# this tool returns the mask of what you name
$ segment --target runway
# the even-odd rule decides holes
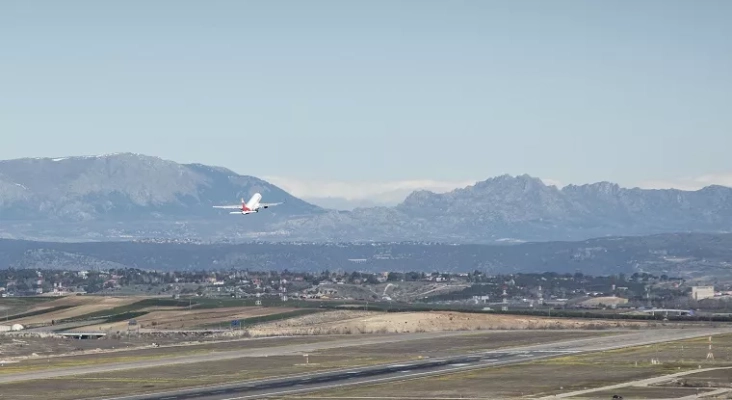
[[[174,367],[175,365],[227,360],[251,357],[260,357],[277,356],[308,353],[314,353],[318,351],[348,347],[400,342],[424,339],[431,339],[476,334],[476,332],[435,332],[433,333],[398,334],[372,337],[367,336],[304,344],[294,344],[270,347],[252,348],[240,350],[218,351],[202,354],[189,354],[178,356],[173,355],[154,359],[65,368],[61,369],[53,369],[30,372],[5,374],[0,376],[0,384],[27,380],[46,379],[68,376],[102,373],[141,368],[160,367]]]
[[[114,400],[210,400],[247,399],[267,396],[280,395],[339,386],[383,382],[458,371],[475,368],[494,366],[539,359],[552,356],[544,352],[524,354],[510,353],[496,353],[489,356],[463,356],[436,360],[394,364],[382,366],[313,374],[292,378],[281,378],[264,380],[235,385],[220,386],[212,388],[180,391],[149,395],[115,397]]]
[[[291,394],[354,385],[394,381],[459,372],[473,369],[521,363],[559,356],[632,347],[723,333],[732,333],[732,328],[708,329],[657,330],[624,334],[613,336],[571,340],[557,343],[542,344],[458,355],[453,357],[411,362],[340,370],[250,381],[238,383],[172,391],[162,393],[105,398],[104,400],[239,400]]]

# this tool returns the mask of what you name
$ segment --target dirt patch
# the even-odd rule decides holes
[[[338,334],[373,333],[404,333],[473,330],[514,330],[537,329],[597,329],[636,328],[656,326],[656,322],[609,320],[570,319],[453,312],[372,312],[348,310],[340,310],[259,325],[248,330],[252,336]]]

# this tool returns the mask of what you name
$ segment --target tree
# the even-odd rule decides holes
[[[387,279],[388,282],[392,282],[399,281],[403,280],[404,276],[402,273],[394,272],[389,272]]]
[[[417,272],[410,272],[406,274],[404,278],[407,281],[417,281],[421,278],[421,274],[420,274]]]

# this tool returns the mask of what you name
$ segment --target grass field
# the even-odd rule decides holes
[[[244,381],[261,378],[375,364],[401,360],[401,357],[367,357],[347,359],[340,357],[319,357],[317,361],[306,365],[301,355],[271,357],[247,358],[176,366],[123,371],[113,373],[67,377],[45,380],[0,385],[4,397],[17,398],[53,393],[56,400],[64,400],[117,395],[127,395],[230,382]]]
[[[674,388],[654,387],[631,387],[618,390],[599,391],[592,393],[591,397],[584,396],[571,397],[572,400],[601,399],[611,399],[612,395],[620,394],[626,399],[672,399],[699,394],[711,391],[712,389],[678,387]]]
[[[164,309],[156,311],[126,311],[122,314],[118,314],[119,318],[111,318],[102,324],[75,329],[77,331],[91,330],[114,331],[121,332],[127,330],[129,318],[124,317],[131,316],[136,319],[139,328],[146,329],[170,330],[205,329],[217,328],[222,329],[229,328],[232,320],[248,320],[252,318],[259,318],[275,320],[279,318],[287,318],[287,315],[302,315],[302,311],[311,312],[310,310],[297,310],[286,308],[264,307],[228,307],[215,309]],[[286,315],[283,317],[274,317],[282,314]]]
[[[417,340],[413,341],[362,346],[328,350],[320,353],[327,356],[357,357],[369,355],[384,355],[402,354],[412,358],[421,357],[434,357],[451,356],[457,354],[486,351],[542,343],[547,343],[617,334],[617,332],[561,331],[496,331],[494,332],[478,332],[467,335],[446,338]]]
[[[285,303],[274,299],[262,299],[263,307],[254,306],[254,299],[206,298],[177,299],[139,296],[118,297],[89,295],[27,300],[11,299],[18,302],[27,304],[22,313],[16,313],[13,321],[29,327],[50,326],[52,321],[58,324],[75,323],[89,321],[92,330],[126,331],[126,323],[132,319],[138,320],[145,328],[167,330],[224,327],[237,318],[249,326],[259,325],[249,333],[255,336],[304,335],[322,334],[427,332],[449,330],[532,329],[574,329],[643,328],[678,325],[674,322],[612,319],[570,318],[492,313],[428,310],[412,311],[408,308],[388,311],[379,310],[337,309],[347,304],[299,301]],[[99,319],[105,320],[103,324],[97,324]]]
[[[14,320],[33,309],[42,309],[42,305],[56,299],[49,297],[9,297],[7,298],[0,298],[0,316],[3,321],[8,320]]]
[[[322,311],[316,308],[296,308],[278,307],[261,307],[246,305],[245,301],[234,299],[190,299],[180,300],[167,298],[94,296],[68,296],[59,298],[29,298],[3,299],[5,310],[9,315],[8,320],[31,328],[63,324],[76,323],[88,321],[88,325],[78,325],[74,330],[126,331],[128,322],[135,318],[139,323],[138,327],[161,330],[176,330],[222,328],[228,328],[232,320],[241,320],[246,325],[250,325],[311,314]],[[105,322],[99,324],[100,319]]]
[[[411,380],[402,382],[342,388],[286,397],[290,399],[319,398],[337,399],[375,397],[388,397],[395,400],[402,398],[417,398],[425,400],[445,398],[486,398],[488,392],[491,398],[518,398],[528,396],[532,398],[632,381],[704,367],[732,365],[732,335],[721,335],[713,338],[713,347],[715,351],[715,361],[707,361],[708,343],[706,338],[689,340],[574,356],[568,356],[503,367],[479,369],[467,372]],[[672,392],[687,393],[689,391],[672,387],[629,388],[639,394],[644,391],[648,394],[659,393],[669,396]],[[589,399],[608,398],[620,390],[599,394],[595,393],[585,397],[575,397]],[[652,364],[651,358],[659,360],[661,364]],[[732,373],[726,371],[728,377]]]
[[[358,346],[326,350],[309,353],[309,365],[304,365],[303,355],[254,357],[181,365],[130,370],[119,372],[61,378],[40,382],[25,382],[2,385],[3,393],[9,396],[19,393],[39,393],[53,386],[55,399],[72,399],[88,396],[127,394],[262,378],[347,367],[361,366],[442,356],[459,352],[484,350],[521,345],[565,340],[596,335],[596,332],[527,332],[485,332],[456,337],[451,337],[367,346]],[[227,345],[226,349],[239,349],[245,346],[279,345],[311,342],[318,339],[325,341],[326,337],[297,338],[245,341]],[[216,344],[196,346],[196,351],[211,350],[225,351],[223,346]],[[124,362],[136,357],[150,357],[150,352],[129,352],[124,355]],[[103,358],[90,356],[67,361],[76,363],[95,363]],[[156,356],[176,354],[190,350],[155,349]],[[42,368],[43,362],[37,361],[35,368]]]
[[[245,329],[253,325],[284,320],[287,319],[324,312],[324,310],[314,309],[281,309],[282,312],[271,313],[248,317],[240,319],[241,328]],[[199,328],[212,328],[224,329],[230,327],[230,320],[227,320],[220,323],[213,323],[196,326]]]
[[[104,313],[109,310],[139,302],[142,298],[124,297],[106,297],[84,296],[68,296],[49,300],[41,303],[31,308],[24,313],[27,315],[12,322],[27,325],[50,325],[52,321],[61,322],[67,320],[71,320],[80,319],[80,317],[89,316],[99,313]]]
[[[451,311],[397,312],[350,310],[335,310],[331,308],[319,308],[305,302],[292,302],[296,307],[284,307],[280,301],[276,306],[262,307],[248,305],[249,300],[196,298],[182,299],[139,297],[83,296],[68,296],[44,301],[28,299],[27,304],[41,302],[28,308],[21,314],[16,314],[15,322],[31,327],[50,326],[52,322],[59,324],[77,324],[71,331],[92,330],[96,331],[121,332],[126,331],[130,320],[135,319],[138,323],[136,327],[151,330],[176,330],[228,328],[232,320],[240,320],[252,336],[312,335],[317,334],[386,333],[407,333],[455,330],[536,329],[602,329],[626,327],[640,328],[660,324],[654,321],[609,321],[585,319],[578,320],[542,317],[455,312]],[[90,322],[79,326],[79,322]]]
[[[678,379],[675,385],[686,387],[691,387],[695,388],[702,387],[707,387],[711,385],[732,387],[732,370],[717,370],[713,371],[702,372]]]
[[[168,388],[236,381],[315,370],[443,356],[611,334],[618,328],[643,329],[676,325],[655,321],[635,321],[549,318],[533,316],[469,313],[449,311],[393,312],[286,307],[255,307],[236,299],[175,300],[166,298],[71,296],[66,298],[27,302],[15,308],[22,315],[16,320],[26,324],[82,320],[105,319],[104,323],[71,329],[76,331],[101,330],[111,334],[106,339],[82,341],[0,335],[0,353],[5,357],[33,352],[38,355],[0,368],[0,374],[167,358],[177,356],[332,340],[338,337],[324,335],[381,334],[450,331],[475,331],[466,336],[324,350],[311,354],[309,366],[302,366],[302,356],[253,357],[217,362],[152,368],[3,385],[2,394],[40,393],[53,385],[55,398],[78,398],[91,395],[131,394],[140,391],[156,391]],[[456,396],[479,397],[490,392],[495,398],[559,393],[695,368],[701,365],[732,365],[732,336],[714,338],[715,361],[706,361],[707,338],[571,357],[564,357],[520,365],[480,370],[389,385],[346,388],[339,391],[322,393],[322,397],[386,396],[431,398]],[[129,350],[155,342],[165,345],[187,340],[174,332],[197,328],[228,327],[232,319],[239,319],[250,336],[303,335],[296,338],[245,340]],[[156,330],[147,336],[126,336],[128,319],[137,318],[139,328]],[[687,387],[632,388],[646,390],[689,392]],[[88,354],[65,357],[47,357],[82,350]]]
[[[97,311],[90,313],[78,316],[77,319],[97,319],[101,317],[108,317],[108,316],[140,311],[147,311],[161,309],[172,309],[172,310],[188,308],[190,304],[188,301],[184,301],[172,299],[150,298],[139,300],[139,298],[129,297],[138,300],[115,307]],[[88,297],[91,298],[100,298],[98,297]]]
[[[83,366],[167,358],[215,352],[224,352],[238,350],[320,342],[335,340],[342,337],[334,336],[330,337],[306,338],[246,339],[223,341],[208,343],[195,343],[166,347],[148,348],[129,350],[124,349],[124,342],[114,342],[118,347],[110,346],[98,347],[107,351],[94,352],[93,346],[87,347],[90,353],[61,357],[48,357],[48,353],[35,357],[27,358],[18,363],[8,364],[0,369],[0,374],[6,374],[27,372],[57,368],[66,368],[76,366]],[[66,343],[77,344],[103,344],[106,340],[83,341],[65,340]]]

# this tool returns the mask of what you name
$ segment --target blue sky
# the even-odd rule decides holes
[[[0,1],[0,158],[81,155],[131,151],[184,162],[198,162],[229,167],[240,173],[269,178],[291,190],[315,192],[329,183],[335,194],[362,190],[366,181],[378,190],[393,190],[395,183],[458,186],[504,173],[532,175],[565,184],[611,180],[625,185],[693,187],[701,182],[732,184],[732,2],[723,0],[512,1],[378,1],[56,1]]]

